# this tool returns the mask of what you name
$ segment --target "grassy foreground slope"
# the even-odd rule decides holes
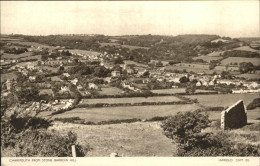
[[[128,123],[108,125],[97,125],[99,126],[69,124],[55,123],[53,127],[48,129],[54,129],[62,133],[66,133],[70,130],[77,133],[79,142],[84,145],[89,144],[92,149],[86,156],[104,157],[108,157],[111,153],[116,152],[122,157],[153,156],[161,156],[168,157],[172,156],[176,154],[176,147],[171,140],[163,135],[163,131],[160,127],[160,123],[156,122],[137,122],[133,123]]]

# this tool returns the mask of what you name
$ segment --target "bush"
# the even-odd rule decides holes
[[[249,110],[254,109],[258,107],[260,107],[260,98],[257,98],[252,101],[252,102],[248,104],[247,109]]]
[[[259,156],[260,154],[259,145],[257,146],[245,144],[235,144],[229,137],[228,133],[223,131],[222,132],[212,133],[201,132],[201,130],[206,128],[209,124],[209,120],[207,116],[202,114],[199,110],[194,112],[178,113],[178,114],[165,120],[162,124],[162,127],[164,131],[166,136],[170,138],[175,140],[178,146],[177,156],[182,156]]]
[[[25,132],[20,135],[20,140],[15,146],[15,152],[16,156],[23,157],[71,157],[72,155],[72,150],[71,146],[75,144],[77,157],[83,157],[88,149],[87,148],[85,149],[76,142],[77,138],[76,134],[69,132],[67,135],[63,136],[53,132],[49,132],[45,130],[30,130]]]
[[[206,128],[209,124],[209,120],[207,115],[202,114],[199,110],[192,112],[188,112],[182,113],[178,112],[177,115],[174,116],[167,119],[162,123],[162,127],[164,131],[166,136],[173,139],[174,138],[177,136],[177,137],[182,143],[186,143],[191,135],[195,133],[200,133],[202,129]]]
[[[88,147],[84,148],[76,142],[77,138],[75,134],[69,133],[64,136],[57,133],[51,132],[46,130],[50,125],[50,121],[37,117],[32,117],[19,115],[15,113],[10,116],[3,115],[1,121],[1,146],[2,150],[10,149],[13,154],[18,157],[66,157],[71,156],[71,145],[75,145],[77,153],[77,156],[84,156],[87,151],[88,151]]]

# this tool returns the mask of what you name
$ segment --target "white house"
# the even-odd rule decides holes
[[[29,80],[31,81],[35,81],[36,80],[36,76],[29,76]]]
[[[66,77],[70,77],[70,74],[68,73],[64,73],[62,74]]]
[[[70,82],[75,85],[78,83],[78,79],[76,78],[70,81]]]
[[[199,80],[196,84],[197,87],[200,87],[202,85],[200,81]]]
[[[89,83],[88,85],[90,89],[98,89],[98,86],[97,85],[93,83]]]
[[[120,76],[120,71],[112,71],[111,73],[112,77],[116,77]]]

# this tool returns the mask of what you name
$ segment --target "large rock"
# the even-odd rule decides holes
[[[247,123],[247,113],[244,105],[242,100],[237,101],[235,104],[231,106],[227,109],[221,112],[221,128],[224,129],[234,129],[242,127],[246,125]]]

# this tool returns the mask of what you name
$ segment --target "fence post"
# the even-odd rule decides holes
[[[76,157],[76,152],[75,145],[72,145],[72,157]]]

